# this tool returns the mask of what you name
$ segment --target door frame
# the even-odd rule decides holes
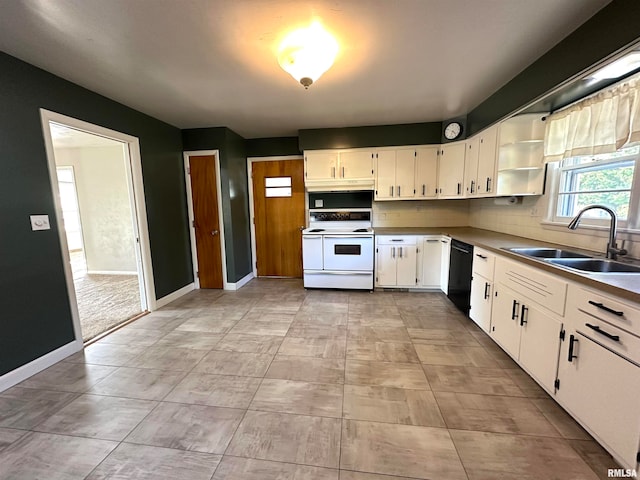
[[[142,282],[146,299],[146,309],[152,311],[157,308],[148,227],[139,142],[139,138],[41,108],[40,113],[55,211],[56,215],[56,221],[64,265],[64,271],[71,309],[75,338],[81,346],[83,341],[77,300],[71,267],[66,234],[63,218],[57,179],[55,155],[52,137],[49,122],[58,123],[91,134],[109,138],[126,144],[128,148],[128,157],[130,168],[126,169],[134,226],[134,233],[139,241]]]
[[[220,238],[221,261],[223,284],[223,290],[236,290],[235,285],[229,285],[227,273],[225,239],[225,232],[222,202],[220,165],[219,150],[183,151],[183,157],[188,213],[189,228],[192,256],[192,264],[195,289],[200,289],[200,283],[197,275],[198,269],[198,262],[197,247],[195,235],[193,201],[189,169],[189,156],[205,156],[212,155],[214,158],[214,164],[216,176],[216,188],[218,207]]]
[[[279,161],[294,160],[300,160],[304,162],[304,157],[301,153],[300,155],[279,156],[259,157],[247,157],[247,173],[250,215],[250,233],[251,241],[252,263],[252,272],[254,278],[258,278],[257,271],[257,251],[255,225],[254,203],[253,186],[253,163],[256,162]],[[305,186],[305,193],[304,197],[305,201],[305,226],[308,226],[308,197]]]

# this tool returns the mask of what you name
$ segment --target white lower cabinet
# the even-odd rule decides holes
[[[376,236],[376,287],[396,287],[415,288],[417,284],[417,256],[416,237],[412,236]]]
[[[493,301],[494,273],[495,255],[483,249],[475,247],[474,252],[472,271],[472,275],[469,317],[488,334],[490,332],[491,314]]]
[[[443,245],[441,242],[442,237],[439,235],[435,236],[427,236],[419,238],[418,247],[418,257],[417,261],[418,269],[418,286],[422,288],[440,288],[441,281],[442,259],[442,249]]]

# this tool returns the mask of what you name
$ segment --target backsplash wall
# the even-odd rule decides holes
[[[469,207],[469,226],[508,234],[605,253],[608,237],[608,230],[598,230],[579,227],[576,231],[571,231],[565,226],[551,225],[541,223],[547,214],[548,202],[547,195],[537,197],[522,197],[522,203],[510,205],[496,205],[493,198],[471,200]],[[624,247],[628,250],[630,257],[640,258],[640,237],[636,235],[618,233],[617,239],[619,248],[622,240],[626,240]]]
[[[407,201],[373,202],[373,227],[444,227],[469,226],[469,200],[434,200],[432,201]]]

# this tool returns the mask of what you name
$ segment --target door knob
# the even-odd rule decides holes
[[[214,236],[218,234],[220,232],[217,230],[213,230],[211,233],[212,236]]]
[[[300,226],[299,229],[301,231],[303,231],[305,228],[305,226]]]

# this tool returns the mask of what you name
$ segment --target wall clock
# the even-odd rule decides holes
[[[445,126],[444,131],[444,137],[448,140],[454,140],[459,137],[462,133],[463,129],[461,123],[456,121],[452,121]]]

